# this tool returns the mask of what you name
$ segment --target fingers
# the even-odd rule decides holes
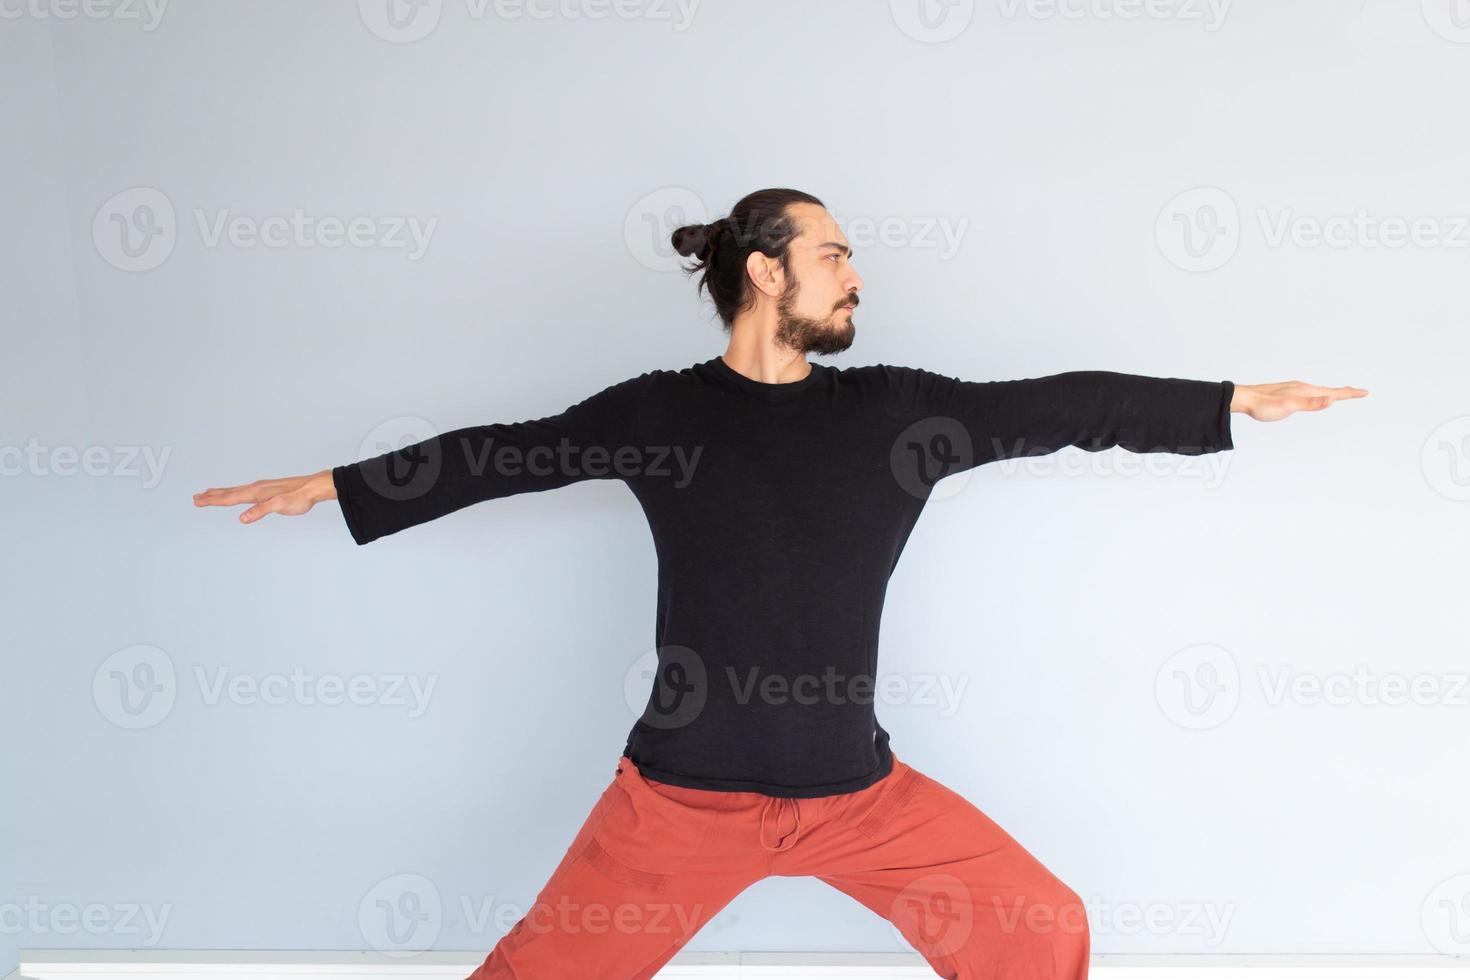
[[[1330,406],[1334,401],[1346,398],[1356,398],[1367,394],[1366,390],[1359,394],[1339,394],[1340,389],[1328,389],[1325,394],[1298,396],[1288,400],[1293,410],[1300,411],[1320,411]],[[1352,391],[1361,391],[1361,389],[1348,389]]]
[[[268,514],[278,514],[288,516],[297,516],[307,513],[315,503],[309,495],[296,490],[289,490],[274,494],[258,503],[241,514],[240,521],[245,524],[253,523]]]
[[[245,503],[257,503],[294,488],[300,481],[276,479],[255,480],[247,484],[224,488],[212,488],[192,496],[196,506],[224,506]]]
[[[1301,385],[1304,389],[1312,395],[1328,395],[1334,400],[1363,397],[1368,394],[1368,390],[1351,386],[1327,387],[1312,385]]]
[[[258,483],[253,483],[234,487],[220,488],[211,488],[193,495],[193,500],[196,506],[220,506],[244,503],[255,503],[258,499]]]
[[[280,512],[286,496],[282,494],[270,497],[241,513],[239,519],[242,524],[250,524],[269,514]]]
[[[1327,387],[1292,382],[1299,390],[1286,395],[1285,400],[1290,411],[1320,411],[1328,407],[1337,400],[1365,397],[1368,390],[1351,386]]]
[[[1279,420],[1297,412],[1313,412],[1323,410],[1338,400],[1363,397],[1368,394],[1367,390],[1351,386],[1327,387],[1311,385],[1300,382],[1288,382],[1285,390],[1266,394],[1266,400],[1251,411],[1252,417],[1268,421]]]
[[[1333,400],[1332,395],[1300,395],[1288,396],[1283,399],[1289,413],[1299,411],[1319,411],[1329,406]]]
[[[211,488],[193,495],[195,506],[225,506],[249,503],[254,505],[239,515],[240,524],[252,524],[268,514],[300,515],[309,511],[315,502],[311,495],[300,491],[310,480],[309,477],[283,479],[259,480],[240,486],[221,488]]]

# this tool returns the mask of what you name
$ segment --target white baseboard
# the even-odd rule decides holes
[[[141,980],[158,977],[168,980],[245,980],[249,978],[289,976],[298,980],[361,980],[366,977],[396,980],[462,980],[482,962],[486,953],[425,952],[410,956],[394,956],[373,952],[213,950],[21,950],[18,969],[3,980]],[[1105,954],[1092,957],[1089,980],[1470,980],[1470,958],[1438,956],[1381,956],[1121,955]],[[931,980],[936,976],[916,953],[681,953],[658,974],[659,980]]]

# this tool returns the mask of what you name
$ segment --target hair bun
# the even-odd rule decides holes
[[[676,229],[671,236],[671,242],[676,252],[681,255],[694,257],[702,262],[707,260],[721,231],[725,229],[730,222],[723,218],[711,223],[688,225]]]
[[[681,226],[672,233],[671,242],[676,252],[681,255],[703,258],[703,254],[707,249],[709,238],[709,225],[703,224]]]

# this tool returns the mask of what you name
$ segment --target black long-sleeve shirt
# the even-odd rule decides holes
[[[885,365],[844,368],[813,364],[805,379],[769,384],[742,376],[718,357],[680,370],[654,370],[606,388],[558,414],[525,422],[468,427],[332,471],[341,511],[359,545],[482,501],[563,486],[584,479],[620,479],[631,489],[648,518],[659,563],[655,633],[659,663],[647,706],[622,751],[650,778],[681,786],[805,798],[857,791],[883,778],[893,765],[887,737],[874,712],[880,618],[888,579],[937,479],[999,459],[1047,454],[1067,446],[1194,455],[1232,449],[1229,414],[1234,384],[1083,370],[1024,380],[966,382],[922,369]]]

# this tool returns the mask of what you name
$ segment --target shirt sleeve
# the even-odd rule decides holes
[[[970,444],[956,447],[953,471],[1012,457],[1046,455],[1069,445],[1091,452],[1120,447],[1132,452],[1198,455],[1233,449],[1229,416],[1235,383],[1136,375],[1107,371],[1075,371],[1028,379],[969,382],[922,369],[888,368],[907,417],[943,431],[948,419],[952,433]]]
[[[629,455],[641,381],[646,375],[602,390],[552,416],[514,423],[498,423],[460,428],[366,460],[333,467],[332,477],[343,518],[356,544],[361,545],[486,500],[528,492],[546,491],[588,479],[627,479],[636,448]]]

